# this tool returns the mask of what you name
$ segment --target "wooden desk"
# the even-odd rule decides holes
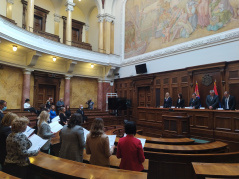
[[[65,178],[69,179],[76,178],[84,178],[111,179],[147,179],[147,173],[141,172],[137,172],[110,168],[97,166],[78,162],[73,161],[56,157],[40,152],[37,156],[31,157],[29,158],[31,163],[30,168],[38,175],[43,175],[54,178]]]
[[[20,179],[20,178],[10,175],[1,171],[0,172],[0,178],[3,179]]]
[[[224,178],[239,178],[239,163],[202,163],[197,163],[193,162],[192,164],[196,175],[197,177],[197,179],[205,179],[205,177],[209,177]]]
[[[112,155],[110,158],[110,166],[116,168],[118,168],[120,164],[121,160],[122,159],[119,159],[115,156],[117,155]],[[83,160],[89,162],[90,160],[90,155],[87,155],[85,149],[83,155]],[[144,168],[144,170],[148,170],[148,168],[149,160],[147,159],[146,158],[143,164]]]

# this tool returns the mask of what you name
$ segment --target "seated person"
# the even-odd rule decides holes
[[[83,128],[79,125],[81,125],[82,117],[79,113],[74,113],[70,118],[67,125],[64,126],[60,133],[61,148],[60,149],[59,156],[62,158],[80,162],[83,162],[83,152],[85,145],[85,140]]]
[[[113,145],[110,149],[109,143],[109,139],[107,135],[105,134],[104,133],[104,124],[103,119],[99,118],[95,118],[91,126],[90,132],[87,136],[86,143],[86,154],[91,154],[90,160],[90,164],[102,166],[110,166],[110,162],[109,158],[112,154],[114,150],[115,146]]]
[[[119,167],[120,169],[136,171],[140,171],[144,170],[144,168],[142,164],[145,160],[144,152],[142,146],[141,141],[133,136],[136,134],[136,126],[135,122],[131,121],[126,121],[125,126],[125,131],[127,135],[126,137],[120,138],[117,147],[117,158],[121,158],[121,162]]]
[[[164,108],[171,108],[172,104],[172,99],[169,94],[169,92],[168,92],[165,94],[164,105],[163,104]]]
[[[194,93],[193,92],[192,97],[190,100],[189,107],[192,107],[194,109],[199,109],[201,104],[199,99],[196,95],[196,93]]]
[[[6,148],[6,140],[7,136],[11,133],[11,125],[12,121],[18,118],[19,117],[15,114],[10,112],[8,112],[4,117],[1,122],[0,125],[0,165],[3,167],[5,159],[7,153]]]
[[[236,100],[234,96],[231,96],[229,92],[227,91],[224,92],[224,96],[222,100],[222,101],[221,105],[222,103],[222,108],[225,110],[235,110],[236,102]]]
[[[206,103],[208,108],[211,109],[215,109],[219,107],[219,97],[216,95],[215,94],[214,90],[210,90],[210,96],[209,94],[206,98]]]
[[[176,108],[184,108],[185,103],[183,97],[182,99],[182,94],[178,94],[178,98]]]
[[[32,145],[31,141],[23,133],[26,129],[29,122],[28,118],[24,117],[19,117],[21,118],[17,118],[12,122],[11,127],[12,133],[8,135],[7,139],[6,140],[6,146],[7,154],[5,159],[4,172],[5,172],[11,175],[21,178],[30,178],[27,176],[29,173],[29,167],[30,163],[28,157],[32,156],[36,156],[39,152],[39,150],[35,150],[31,151],[28,150]]]
[[[50,110],[50,123],[51,121],[51,120],[57,116],[56,114],[55,107],[54,105],[51,105]]]
[[[37,110],[36,112],[35,108],[33,108],[30,104],[30,99],[27,98],[25,101],[24,106],[24,111],[29,111],[29,112],[37,114]]]

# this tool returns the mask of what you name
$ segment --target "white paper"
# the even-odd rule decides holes
[[[58,116],[57,116],[51,120],[53,122],[51,123],[58,121],[60,121],[60,117]]]
[[[91,132],[87,130],[88,129],[83,128],[85,140],[86,142],[87,135]]]
[[[176,108],[174,107],[176,106],[171,106],[172,109]]]
[[[160,106],[160,108],[163,108],[163,106]]]
[[[63,127],[64,126],[60,125],[58,121],[56,121],[49,124],[50,128],[51,126],[51,130],[54,134],[55,133],[61,130]]]
[[[185,107],[185,109],[193,109],[193,107]]]
[[[28,139],[31,141],[32,145],[28,150],[31,151],[35,150],[39,150],[48,140],[49,139],[44,140],[46,139],[43,139],[37,135],[35,134],[34,134]]]
[[[110,148],[114,145],[116,137],[116,135],[108,135],[109,141],[109,146]]]
[[[222,108],[217,108],[217,110],[225,110]]]
[[[136,138],[139,139],[141,141],[142,147],[143,149],[146,142],[146,139],[140,138]]]
[[[23,131],[23,135],[24,134],[28,137],[36,130],[34,129],[33,129],[28,126],[27,127],[24,133]]]

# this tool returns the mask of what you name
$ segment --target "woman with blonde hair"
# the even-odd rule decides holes
[[[30,163],[28,157],[32,156],[36,156],[39,152],[39,150],[34,150],[30,151],[28,150],[32,145],[31,141],[29,140],[23,132],[26,130],[27,126],[29,123],[29,119],[25,117],[20,117],[12,121],[11,127],[12,133],[8,135],[7,139],[6,140],[6,149],[7,153],[5,161],[4,169],[3,171],[11,175],[21,178],[27,178],[27,174],[29,173],[29,165]]]
[[[109,158],[112,154],[114,151],[115,146],[113,145],[110,149],[109,143],[109,139],[107,135],[103,133],[105,132],[103,131],[104,127],[104,124],[103,119],[99,118],[95,118],[91,126],[90,132],[87,136],[86,143],[86,152],[87,154],[91,154],[90,161],[91,164],[95,165],[104,166],[108,166],[110,165]]]
[[[45,143],[46,144],[42,146],[41,151],[48,154],[50,147],[51,138],[55,134],[51,132],[51,129],[48,123],[47,122],[49,118],[49,113],[45,111],[42,111],[39,116],[38,119],[39,119],[38,122],[38,130],[37,135],[44,139],[50,139]]]
[[[11,132],[11,127],[10,127],[13,120],[17,119],[19,117],[15,114],[10,112],[8,112],[4,117],[1,122],[0,127],[0,164],[3,168],[3,165],[5,160],[6,154],[7,156],[6,145],[6,141],[7,137]]]

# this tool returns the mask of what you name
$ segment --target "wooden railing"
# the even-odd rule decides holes
[[[0,15],[0,17],[1,17],[12,23],[16,25],[17,23],[13,20],[4,16]]]
[[[60,42],[60,40],[59,36],[46,32],[35,30],[34,29],[34,33],[38,35],[48,39],[51,40],[58,42]]]
[[[87,43],[81,42],[72,41],[72,46],[85,49],[88,50],[92,50],[92,48],[91,44]]]

